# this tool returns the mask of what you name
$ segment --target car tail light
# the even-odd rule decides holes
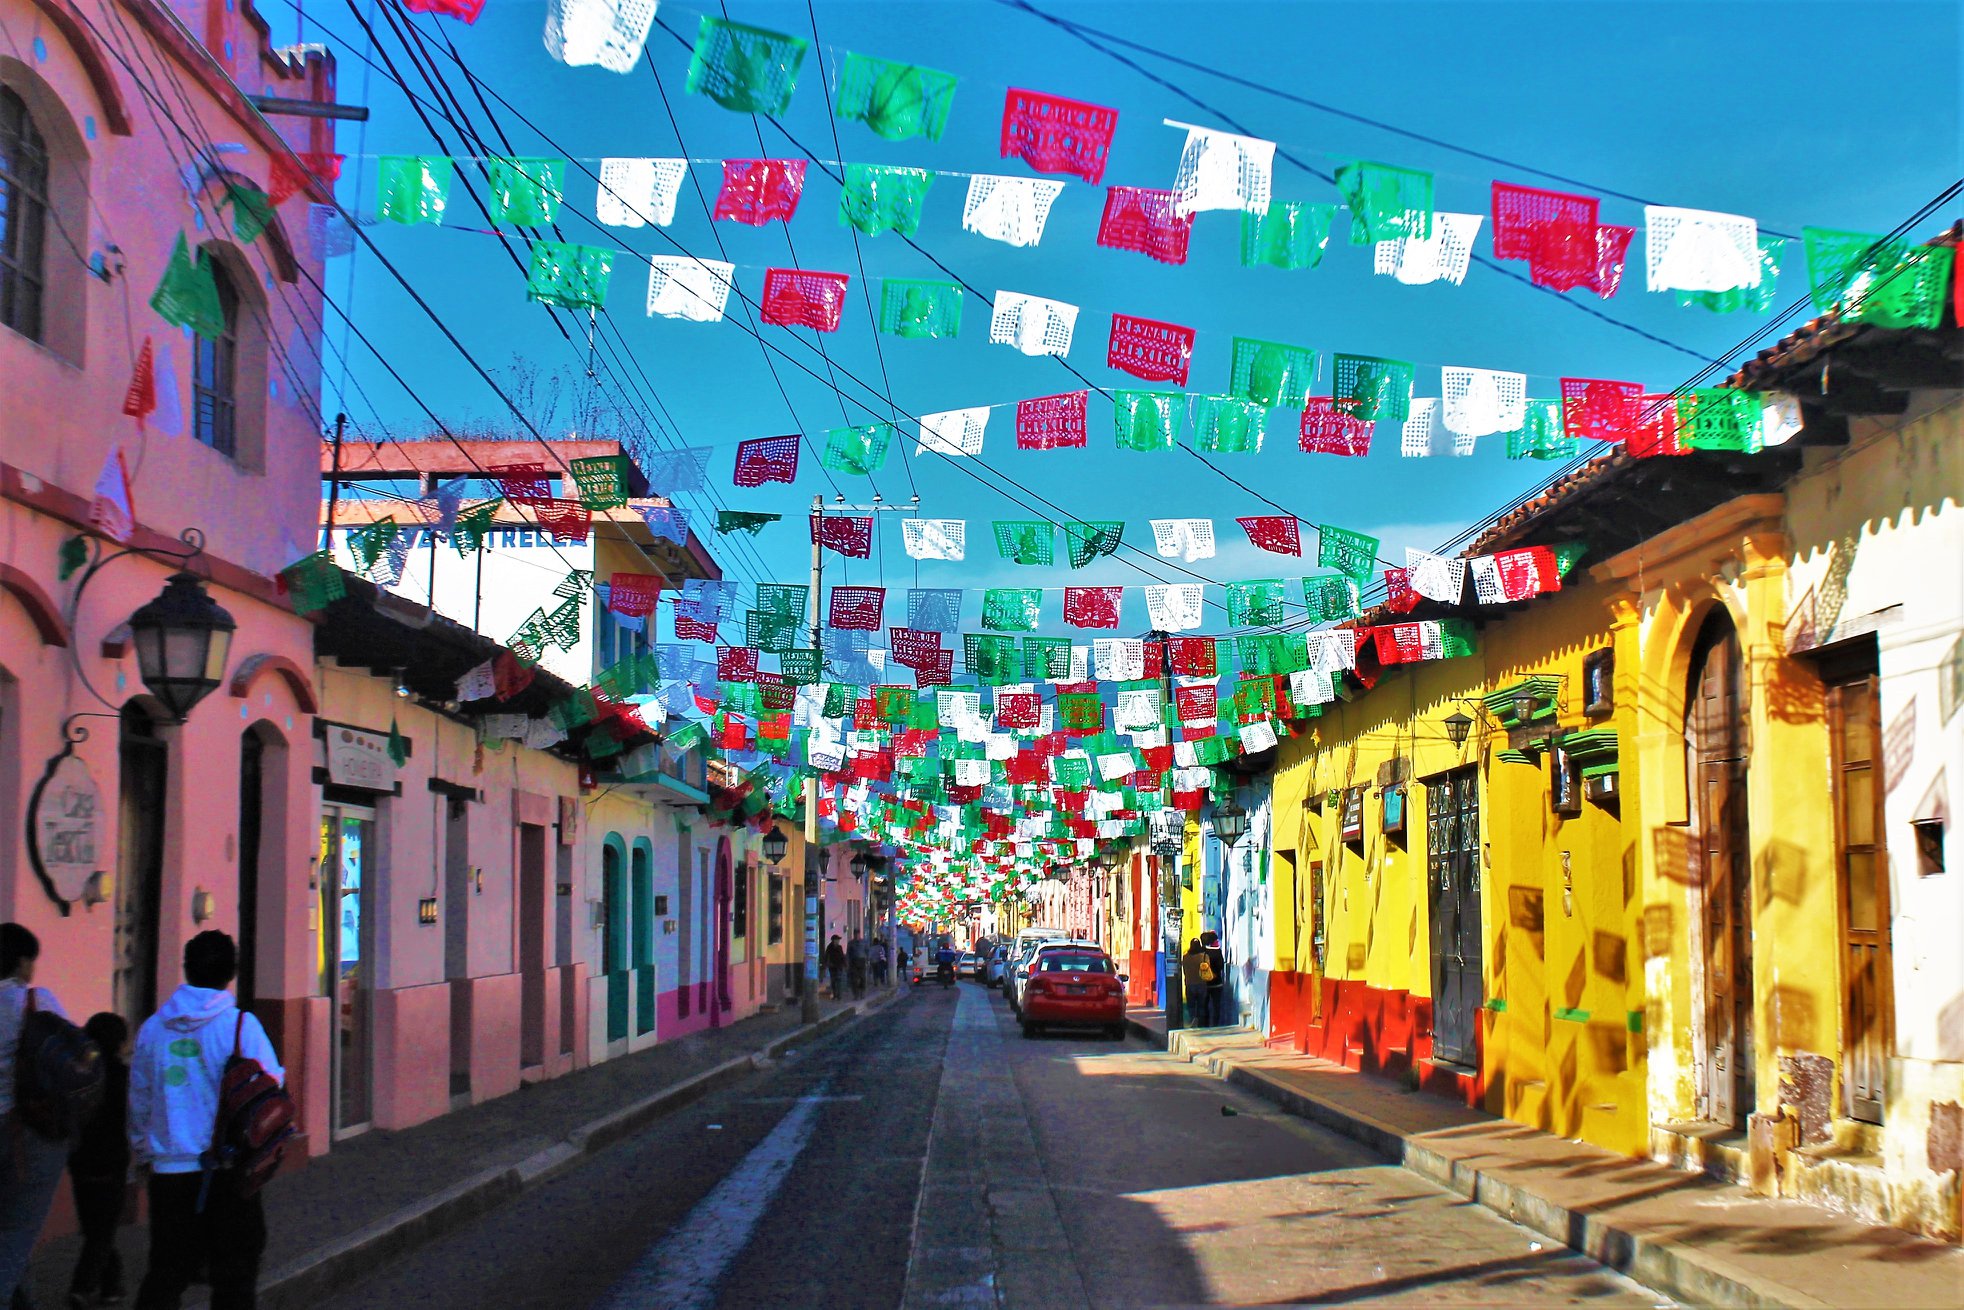
[[[1025,984],[1025,991],[1029,994],[1036,994],[1048,990],[1044,981],[1041,977],[1031,976]]]

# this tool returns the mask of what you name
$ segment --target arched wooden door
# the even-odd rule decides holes
[[[1698,634],[1690,666],[1685,728],[1693,868],[1701,932],[1704,1040],[1698,1071],[1699,1118],[1743,1128],[1755,1100],[1754,996],[1752,944],[1752,885],[1747,807],[1747,698],[1736,631],[1724,610],[1713,610]]]

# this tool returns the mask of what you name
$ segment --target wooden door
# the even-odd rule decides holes
[[[1876,768],[1879,757],[1877,678],[1872,672],[1830,685],[1828,704],[1833,753],[1838,869],[1843,945],[1843,1082],[1846,1113],[1853,1119],[1882,1124],[1886,1064],[1892,1042],[1893,1008],[1890,938],[1890,900],[1881,815],[1882,791],[1877,785]]]
[[[158,997],[159,945],[167,793],[168,749],[150,715],[133,700],[120,711],[119,852],[115,889],[113,1007],[135,1029],[156,1010]]]
[[[1693,790],[1690,812],[1693,855],[1702,915],[1705,1042],[1700,1077],[1700,1119],[1742,1127],[1754,1107],[1755,1070],[1751,879],[1747,817],[1745,700],[1736,635],[1728,616],[1716,611],[1703,628],[1693,654],[1687,721],[1687,771]]]
[[[1427,784],[1428,864],[1434,1057],[1473,1068],[1478,1064],[1477,1024],[1483,997],[1483,944],[1480,908],[1477,770],[1471,766],[1443,775]]]
[[[628,1035],[630,1008],[630,905],[626,877],[619,848],[609,843],[602,849],[602,901],[604,924],[602,939],[602,972],[607,984],[606,1038],[609,1043],[624,1042]]]

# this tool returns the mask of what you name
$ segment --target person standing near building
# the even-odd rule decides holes
[[[1224,1014],[1226,985],[1226,972],[1224,951],[1220,945],[1218,933],[1209,929],[1201,935],[1201,945],[1206,954],[1211,973],[1206,989],[1206,1025],[1215,1027],[1222,1026],[1225,1022]]]
[[[844,995],[845,975],[847,960],[846,952],[840,935],[834,933],[824,953],[824,964],[830,981],[833,1000],[842,1000]]]
[[[83,1029],[102,1053],[104,1072],[102,1100],[95,1113],[82,1126],[69,1157],[70,1182],[83,1241],[70,1282],[69,1305],[110,1304],[121,1303],[124,1295],[124,1268],[116,1240],[125,1206],[131,1151],[127,1133],[128,1069],[125,1059],[129,1036],[128,1023],[119,1015],[105,1011],[91,1016]]]
[[[173,1310],[202,1266],[209,1271],[212,1310],[247,1310],[255,1304],[257,1279],[266,1239],[263,1205],[259,1194],[241,1195],[226,1174],[206,1171],[204,1157],[214,1146],[222,1071],[235,1050],[283,1085],[285,1074],[258,1018],[240,1011],[228,989],[237,972],[237,946],[226,933],[208,930],[193,937],[184,948],[184,984],[140,1027],[130,1071],[128,1130],[135,1159],[149,1167],[150,1248],[148,1268],[138,1294],[137,1310]]]
[[[29,1257],[47,1216],[68,1156],[67,1139],[47,1136],[24,1120],[15,1100],[22,1033],[29,1007],[66,1019],[65,1013],[52,991],[31,984],[41,947],[34,933],[16,922],[0,923],[0,1305],[9,1304],[26,1279]]]
[[[855,999],[863,998],[866,988],[870,954],[868,944],[862,936],[855,934],[847,948],[848,979]]]
[[[1186,1027],[1203,1027],[1208,1025],[1207,998],[1209,960],[1199,938],[1193,938],[1179,961],[1186,1015]]]
[[[885,938],[876,938],[871,947],[873,980],[876,985],[885,986],[888,980],[889,951]]]

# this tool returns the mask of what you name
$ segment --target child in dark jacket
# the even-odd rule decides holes
[[[125,1057],[129,1033],[126,1022],[113,1012],[92,1015],[83,1028],[101,1051],[104,1059],[103,1099],[93,1116],[83,1126],[70,1153],[69,1164],[73,1194],[84,1241],[71,1281],[70,1307],[85,1307],[93,1303],[112,1305],[124,1300],[123,1268],[116,1238],[125,1203],[131,1154],[127,1131],[128,1086],[129,1072]]]

